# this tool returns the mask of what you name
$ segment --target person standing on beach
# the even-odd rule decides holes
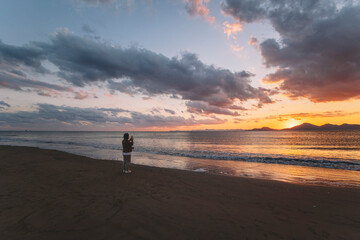
[[[129,167],[131,160],[131,153],[133,149],[133,143],[134,145],[133,137],[132,135],[129,141],[129,135],[130,134],[126,133],[124,135],[124,138],[122,142],[123,152],[123,173],[131,173],[131,171],[129,168]]]

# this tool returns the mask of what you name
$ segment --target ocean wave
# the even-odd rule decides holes
[[[360,149],[360,147],[302,147],[298,149],[320,150],[331,150],[329,151],[335,150],[336,152],[336,150],[353,151],[359,151]]]
[[[117,144],[106,144],[86,142],[71,141],[57,140],[50,140],[30,139],[19,138],[13,139],[8,139],[0,138],[0,142],[6,142],[25,143],[45,144],[64,145],[86,147],[90,147],[99,149],[118,150],[122,150],[122,149],[121,145]]]
[[[152,148],[140,146],[136,146],[135,150],[138,152],[173,156],[206,159],[224,161],[238,161],[264,163],[290,165],[306,166],[315,167],[360,171],[360,163],[355,160],[341,159],[314,158],[285,156],[249,153],[224,152],[218,151],[201,151],[191,150],[193,151],[186,150],[163,148]],[[39,145],[39,147],[44,144],[48,145],[53,144],[55,149],[59,146],[65,147],[70,146],[72,147],[77,146],[89,149],[90,148],[104,150],[109,150],[122,151],[122,147],[121,144],[109,143],[105,144],[105,143],[89,141],[80,142],[75,140],[45,139],[47,140],[37,139],[33,139],[17,137],[13,138],[4,138],[0,138],[0,142],[7,144],[11,142],[19,143],[23,145],[27,145],[32,144]],[[317,147],[320,149],[326,149],[328,148]],[[330,149],[336,149],[335,147]]]
[[[305,166],[337,169],[357,171],[360,171],[360,163],[353,161],[348,161],[336,159],[319,159],[301,158],[283,157],[261,156],[242,156],[237,153],[225,153],[205,151],[195,152],[185,152],[147,151],[143,151],[140,152],[155,154],[175,156],[183,157],[196,158],[215,160],[238,161],[264,163],[276,164],[291,165]]]

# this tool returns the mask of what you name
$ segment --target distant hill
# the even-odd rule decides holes
[[[303,131],[308,131],[315,130],[319,131],[338,130],[360,130],[360,125],[358,124],[347,124],[337,125],[329,124],[325,124],[321,126],[314,125],[309,123],[303,123],[303,124],[289,128],[282,129],[279,131],[284,130]],[[278,130],[267,127],[264,127],[260,128],[255,128],[248,131],[276,131]]]
[[[264,127],[260,128],[255,128],[248,131],[276,131],[278,130],[267,127]]]
[[[227,132],[242,131],[246,131],[242,129],[200,129],[198,130],[190,130],[190,132]],[[182,132],[177,130],[176,130],[174,131],[169,131],[172,132]]]
[[[347,124],[337,125],[329,124],[325,124],[321,126],[317,126],[309,123],[304,123],[302,124],[291,128],[283,129],[282,130],[322,130],[355,130],[359,129],[360,131],[360,125],[358,124]]]
[[[297,126],[291,127],[293,128],[287,128],[281,130],[319,130],[320,127],[309,123],[304,123],[302,124]]]

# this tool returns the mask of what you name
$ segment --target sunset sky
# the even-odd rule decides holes
[[[0,0],[0,130],[182,130],[205,129],[248,129],[265,126],[279,129],[307,122],[318,125],[327,123],[338,124],[347,123],[360,125],[360,1],[306,0],[302,1],[284,0],[67,0],[58,1],[38,0]]]

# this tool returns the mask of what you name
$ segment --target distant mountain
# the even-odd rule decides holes
[[[348,130],[356,130],[360,129],[360,125],[358,124],[343,124],[339,126],[338,125],[339,129]]]
[[[190,130],[190,132],[227,132],[242,131],[246,131],[242,129],[200,129],[198,130]],[[172,132],[182,132],[177,130],[176,130],[174,131],[169,131]]]
[[[283,129],[281,130],[301,130],[299,131],[306,130],[347,130],[355,130],[359,129],[360,131],[360,125],[358,124],[347,124],[337,125],[329,124],[325,124],[321,126],[317,126],[309,123],[304,123],[302,124],[291,128]]]
[[[310,131],[315,130],[319,131],[338,130],[360,130],[360,125],[358,124],[347,124],[337,125],[329,124],[325,124],[321,126],[314,125],[309,123],[303,123],[303,124],[290,128],[280,129],[283,130],[303,131]],[[267,127],[264,127],[260,128],[255,128],[247,131],[276,131],[278,130]]]
[[[281,129],[284,130],[319,130],[319,126],[314,125],[309,123],[303,123],[303,124],[290,128]]]
[[[260,128],[255,128],[248,131],[276,131],[278,130],[267,127],[264,127]]]

